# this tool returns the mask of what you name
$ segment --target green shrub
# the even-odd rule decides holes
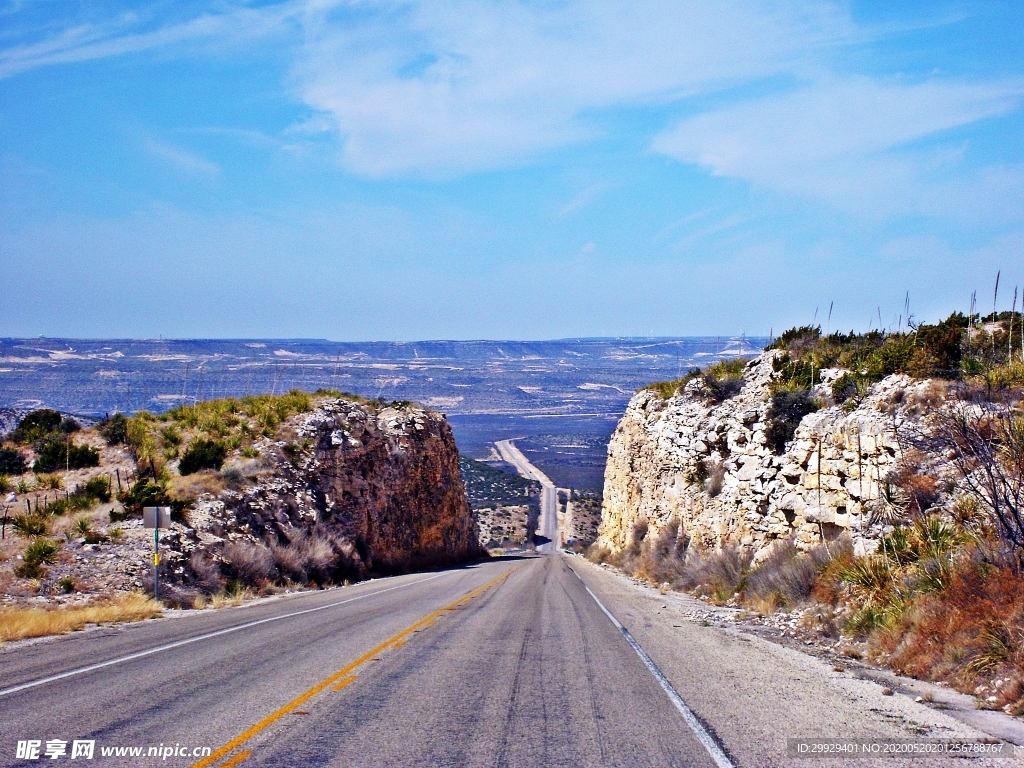
[[[63,418],[59,412],[49,409],[37,409],[24,416],[10,436],[11,440],[20,444],[27,444],[42,440],[60,430]]]
[[[35,563],[23,562],[14,569],[15,575],[21,578],[39,580],[43,578],[46,572],[42,565]]]
[[[90,479],[79,489],[78,494],[94,499],[102,503],[108,503],[111,499],[111,487],[109,477],[102,476],[98,476]]]
[[[22,555],[23,561],[15,570],[15,574],[22,578],[41,579],[45,574],[44,564],[54,563],[61,546],[56,542],[39,538],[29,544]]]
[[[77,445],[69,440],[57,439],[48,441],[39,449],[38,457],[33,466],[33,470],[37,472],[51,472],[68,469],[77,469],[98,466],[100,457],[98,450],[86,445]]]
[[[0,447],[0,473],[8,475],[18,475],[22,474],[26,471],[27,467],[25,460],[21,453],[14,448]]]
[[[74,591],[74,580],[70,577],[64,577],[58,581],[58,586],[63,592],[68,593]]]
[[[45,473],[37,475],[38,487],[49,490],[63,490],[63,479],[59,474],[53,473]]]
[[[0,474],[0,494],[9,492],[12,487],[11,479],[5,474]]]
[[[99,423],[97,428],[106,441],[108,445],[128,444],[129,440],[128,429],[128,419],[122,414],[116,413],[112,416],[108,416]]]
[[[818,406],[813,401],[808,390],[779,390],[772,396],[767,415],[768,419],[765,431],[767,446],[777,454],[782,454],[785,450],[786,443],[793,439],[795,432],[803,417],[818,410]]]
[[[836,333],[823,337],[819,326],[806,326],[789,329],[768,347],[786,352],[776,363],[775,369],[779,376],[776,382],[777,388],[808,388],[818,383],[817,372],[826,368],[836,367],[845,368],[861,389],[893,373],[902,373],[921,378],[929,377],[958,378],[963,368],[971,362],[963,357],[969,318],[958,312],[936,324],[922,324],[907,332],[885,334],[879,331],[857,334]],[[853,391],[848,387],[844,390],[848,397]],[[1001,349],[1007,346],[1003,340]]]
[[[186,501],[172,499],[167,493],[163,486],[142,477],[131,488],[118,496],[118,500],[122,503],[124,510],[120,512],[111,511],[110,516],[112,521],[122,520],[132,516],[140,517],[144,506],[168,506],[172,508],[172,518],[179,519],[187,503]]]
[[[656,382],[648,385],[641,389],[646,390],[653,391],[663,399],[668,399],[678,394],[683,388],[688,383],[702,374],[702,369],[694,367],[684,377],[669,381]]]
[[[35,514],[26,514],[22,513],[14,516],[11,523],[13,529],[20,535],[24,537],[31,537],[44,536],[49,533],[49,523],[47,519],[41,515]]]
[[[858,377],[849,373],[844,373],[833,383],[832,390],[833,399],[838,403],[843,403],[856,395],[860,392],[860,387],[858,381]]]
[[[704,382],[712,401],[720,403],[737,395],[743,386],[743,372],[748,361],[744,359],[735,359],[733,360],[721,361],[709,367],[704,374]]]
[[[25,563],[44,564],[48,564],[54,562],[60,549],[60,545],[56,542],[43,538],[39,538],[30,543],[23,553],[23,560]]]
[[[179,473],[184,476],[194,473],[203,469],[210,469],[219,470],[227,455],[227,447],[220,442],[203,438],[197,438],[191,443],[179,462]]]

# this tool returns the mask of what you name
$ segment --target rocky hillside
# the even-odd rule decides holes
[[[175,508],[173,529],[161,535],[163,596],[184,604],[206,594],[245,587],[259,589],[288,584],[321,584],[462,561],[480,554],[478,536],[459,474],[458,454],[450,428],[442,414],[408,403],[385,404],[333,396],[292,394],[289,402],[216,401],[178,409],[162,416],[143,415],[127,420],[126,429],[105,431],[108,438],[126,440],[126,445],[104,445],[100,428],[76,432],[72,442],[100,446],[98,466],[67,474],[63,495],[74,499],[73,487],[84,485],[92,475],[107,477],[118,463],[119,478],[128,479],[125,459],[134,456],[135,478],[108,502],[64,508],[29,500],[24,508],[18,549],[45,540],[58,551],[35,569],[0,573],[5,593],[15,597],[101,594],[150,586],[151,541],[138,518],[142,505],[169,504]],[[37,482],[30,473],[7,481],[26,490]],[[0,570],[16,569],[23,556],[10,551]],[[30,444],[16,447],[31,462],[35,452]],[[59,471],[48,481],[59,482]]]
[[[868,387],[861,398],[833,406],[832,384],[843,374],[837,369],[818,371],[817,385],[806,395],[817,403],[806,409],[815,412],[788,414],[796,433],[779,435],[783,416],[772,412],[771,385],[783,352],[769,351],[745,365],[733,391],[698,376],[675,394],[644,389],[633,397],[609,444],[599,546],[612,554],[627,548],[636,536],[659,532],[675,521],[685,536],[705,550],[732,544],[763,552],[775,540],[792,536],[802,549],[849,532],[858,551],[871,551],[883,529],[885,505],[891,501],[889,480],[897,464],[925,460],[908,450],[901,436],[919,426],[923,412],[941,396],[943,385],[935,381],[918,381],[901,374],[891,375]]]

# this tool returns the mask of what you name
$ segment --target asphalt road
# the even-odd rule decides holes
[[[558,507],[556,486],[545,473],[532,464],[512,440],[502,440],[495,443],[497,449],[503,460],[515,467],[521,476],[541,483],[542,487],[537,534],[544,537],[550,541],[537,547],[537,551],[544,554],[550,554],[556,551],[560,542],[557,514]]]
[[[785,754],[787,736],[909,738],[916,734],[977,735],[944,715],[900,697],[885,697],[875,683],[845,679],[808,657],[680,619],[686,599],[645,590],[579,559],[558,555],[496,560],[464,568],[378,580],[340,589],[257,602],[247,606],[82,633],[52,641],[0,650],[0,765],[30,765],[15,758],[18,740],[96,741],[94,765],[293,766],[697,766],[724,765],[793,765]],[[101,757],[102,747],[210,747],[211,758]],[[615,622],[620,620],[651,664],[647,664]],[[946,764],[915,759],[911,765]]]

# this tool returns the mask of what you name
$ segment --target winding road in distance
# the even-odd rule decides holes
[[[512,440],[502,440],[495,443],[497,450],[504,461],[515,467],[519,474],[525,478],[539,482],[542,486],[537,534],[550,540],[548,542],[537,547],[538,552],[549,554],[556,551],[561,540],[558,525],[558,511],[557,488],[547,475],[531,463]]]

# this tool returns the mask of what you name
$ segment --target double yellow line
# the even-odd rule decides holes
[[[468,593],[454,602],[434,612],[382,643],[263,719],[195,764],[190,768],[209,768],[253,737],[336,682],[335,690],[340,690],[355,680],[353,673],[357,668],[384,651],[400,647],[407,642],[406,638],[413,633],[432,625],[438,618],[459,608],[505,579],[513,572],[514,568]],[[252,751],[243,751],[232,755],[219,768],[233,768],[252,755]]]

